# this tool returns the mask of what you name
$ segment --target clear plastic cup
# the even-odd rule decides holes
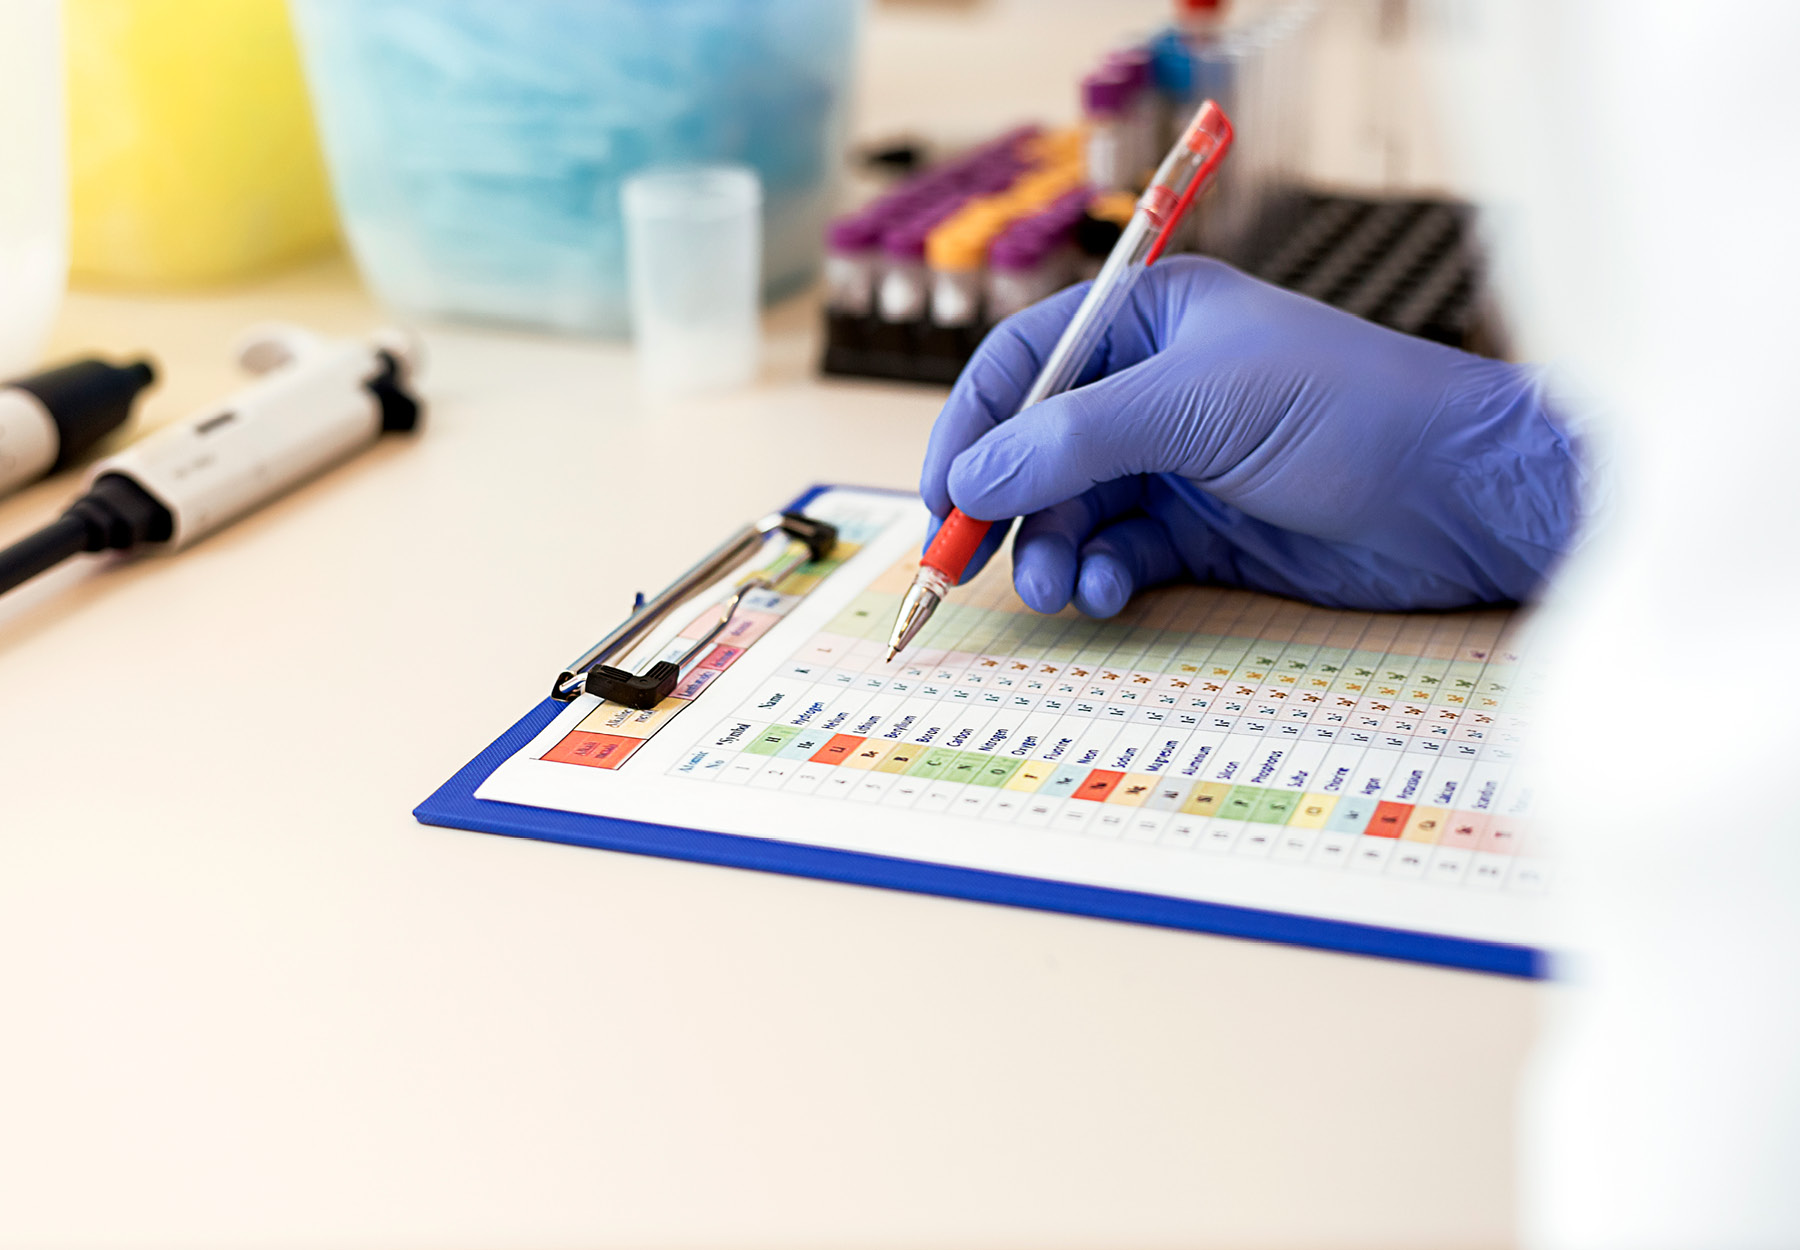
[[[758,365],[761,213],[762,193],[757,173],[746,166],[710,165],[657,168],[627,179],[622,190],[632,333],[642,388],[652,395],[674,395],[739,386],[753,380]]]

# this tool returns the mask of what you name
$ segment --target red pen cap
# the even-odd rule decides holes
[[[1216,151],[1229,146],[1234,136],[1233,128],[1228,118],[1215,102],[1209,99],[1205,101],[1192,120],[1182,138],[1182,144],[1202,158],[1203,162],[1213,156]],[[1204,170],[1197,178],[1204,177]]]

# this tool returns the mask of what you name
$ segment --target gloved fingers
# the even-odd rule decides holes
[[[1022,519],[1013,546],[1014,585],[1022,600],[1035,611],[1051,615],[1065,608],[1074,596],[1081,549],[1099,525],[1136,508],[1143,498],[1142,479],[1130,478],[1107,483]]]
[[[1381,611],[1456,607],[1484,598],[1473,586],[1395,559],[1364,546],[1290,531],[1250,516],[1183,479],[1164,476],[1147,480],[1144,510],[1162,520],[1190,574],[1198,580],[1216,582],[1337,607]]]
[[[1015,589],[1028,608],[1050,616],[1067,606],[1074,592],[1080,545],[1089,528],[1089,510],[1083,498],[1076,498],[1023,518],[1013,547],[1013,580]]]
[[[1100,346],[1105,366],[1089,381],[1004,420],[959,430],[957,439],[943,443],[949,466],[932,465],[932,476],[943,473],[948,499],[976,517],[1024,515],[1073,496],[1095,483],[1133,474],[1172,472],[1202,478],[1229,468],[1267,441],[1281,414],[1300,401],[1282,364],[1291,337],[1270,319],[1305,320],[1314,303],[1258,282],[1215,260],[1181,256],[1159,263],[1134,290]]]
[[[947,515],[952,506],[945,481],[954,457],[992,428],[1013,415],[1089,286],[1085,283],[1062,291],[1002,321],[986,335],[963,370],[932,429],[921,473],[920,492],[929,509],[937,516]]]
[[[948,498],[968,514],[980,518],[1028,515],[1077,496],[1097,484],[1132,475],[1180,469],[1189,451],[1180,421],[1191,380],[1167,356],[1154,356],[1082,387],[1044,400],[990,431],[953,459],[947,476]]]
[[[953,460],[983,435],[1016,415],[1020,404],[1092,284],[1080,282],[1004,320],[988,333],[963,371],[932,430],[921,475],[921,493],[933,514],[946,515],[952,505],[946,479]],[[1077,386],[1143,361],[1160,349],[1161,326],[1170,323],[1178,304],[1166,283],[1144,283],[1109,327],[1078,378]]]
[[[1186,566],[1167,528],[1156,517],[1140,513],[1106,525],[1082,546],[1073,599],[1076,607],[1089,617],[1106,618],[1119,613],[1136,591],[1181,577]]]

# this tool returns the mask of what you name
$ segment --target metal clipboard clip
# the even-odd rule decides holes
[[[837,544],[836,527],[794,512],[773,513],[739,531],[649,601],[640,600],[628,618],[559,674],[552,686],[551,699],[567,703],[583,692],[636,709],[652,708],[674,691],[683,669],[706,649],[729,625],[744,596],[754,590],[772,588],[804,564],[826,558]],[[715,624],[674,660],[658,660],[640,675],[606,664],[608,660],[627,653],[672,612],[752,554],[777,532],[785,532],[791,541],[777,562],[739,583],[725,601]]]

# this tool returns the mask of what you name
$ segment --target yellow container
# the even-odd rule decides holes
[[[285,0],[64,0],[68,84],[72,223],[71,280],[113,286],[176,287],[222,283],[251,276],[335,246],[337,228]]]

